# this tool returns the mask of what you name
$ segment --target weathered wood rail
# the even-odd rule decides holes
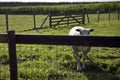
[[[10,68],[10,80],[16,80],[18,79],[17,75],[18,77],[17,70],[17,64],[16,49],[16,44],[38,44],[53,45],[77,45],[88,46],[103,47],[114,47],[119,48],[120,46],[120,36],[75,36],[59,35],[27,35],[15,34],[15,32],[13,31],[8,31],[8,34],[0,34],[0,43],[8,43],[9,51]]]
[[[120,47],[120,36],[75,36],[59,35],[26,35],[16,34],[15,37],[15,43],[18,44],[40,44],[55,45],[77,45],[88,46],[103,47]],[[0,34],[0,43],[8,43],[8,39],[9,39],[7,34]]]
[[[66,25],[67,23],[67,27],[69,25],[76,25],[85,24],[85,13],[84,12],[79,14],[73,14],[75,15],[71,14],[68,14],[58,15],[50,13],[49,14],[49,26],[51,27],[55,27],[61,25]]]

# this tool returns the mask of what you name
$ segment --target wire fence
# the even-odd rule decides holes
[[[95,14],[89,14],[89,18],[91,23],[96,22],[109,21],[115,21],[113,20],[117,21],[118,20],[119,22],[119,17],[120,13],[116,12],[118,11],[113,11],[110,13],[99,13],[101,12],[97,13],[97,10]],[[86,20],[86,22],[87,22],[87,21]]]
[[[5,32],[9,30],[14,30],[20,32],[25,31],[29,31],[34,29],[36,28],[40,29],[38,28],[46,28],[50,27],[49,23],[49,19],[46,20],[46,17],[48,15],[38,15],[37,13],[37,15],[33,13],[33,15],[14,15],[16,14],[10,15],[8,13],[7,17],[6,15],[0,14],[0,28],[2,32]],[[90,23],[101,22],[108,21],[112,21],[110,22],[115,21],[119,21],[119,18],[120,14],[119,10],[113,10],[109,11],[109,10],[104,13],[98,10],[95,10],[97,11],[93,14],[90,14],[89,11],[87,15],[86,13],[85,20],[85,24]],[[65,25],[62,26],[66,26],[67,22]],[[42,21],[44,21],[45,19],[45,22]]]

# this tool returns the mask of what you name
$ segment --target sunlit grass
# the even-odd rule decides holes
[[[90,60],[87,60],[87,67],[86,71],[82,72],[77,72],[76,69],[76,61],[73,56],[72,52],[69,46],[65,46],[47,45],[41,45],[35,44],[37,45],[31,45],[17,44],[17,51],[18,71],[18,76],[19,80],[24,80],[28,79],[33,80],[40,80],[38,79],[44,80],[48,80],[49,77],[54,77],[51,79],[55,80],[58,78],[64,80],[106,80],[114,79],[119,80],[120,78],[120,50],[119,48],[99,47],[93,47],[89,53],[88,56]],[[10,20],[9,24],[11,29],[15,30],[17,34],[38,34],[57,35],[67,35],[69,31],[73,26],[58,26],[54,28],[49,28],[48,20],[46,23],[44,27],[48,27],[47,28],[35,30],[28,30],[34,27],[33,26],[32,15],[10,15]],[[98,22],[95,20],[91,21],[91,23],[86,23],[86,25],[81,25],[87,28],[94,28],[94,33],[93,31],[91,35],[100,36],[120,36],[120,21],[116,20],[110,20],[112,21],[105,20]],[[8,51],[7,44],[0,44],[0,79],[8,79],[9,77],[9,64]],[[4,15],[0,15],[2,19],[0,23],[0,32],[6,32],[5,29],[5,19],[4,21],[5,16]],[[46,16],[47,15],[37,15],[36,18],[36,23],[38,28],[41,23],[42,21]],[[93,15],[89,15],[91,16],[96,17]]]

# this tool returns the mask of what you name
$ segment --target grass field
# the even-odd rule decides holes
[[[33,17],[33,15],[9,15],[8,19],[9,17],[9,24],[8,22],[9,26],[9,30],[14,30],[18,33],[26,33],[28,32],[30,34],[29,30],[30,32],[31,28],[32,30],[34,26]],[[6,31],[6,20],[5,15],[0,14],[0,21],[1,19],[0,24],[0,33],[5,33]],[[47,15],[36,15],[36,27],[39,28],[40,28],[41,25],[43,21]],[[108,24],[109,23],[108,18],[109,17],[108,13],[104,14],[100,14],[100,17],[99,22],[104,22],[105,21],[106,23],[106,20]],[[91,24],[89,25],[96,23],[97,21],[97,19],[98,15],[96,14],[89,14],[90,22]],[[110,19],[110,23],[118,20],[118,15],[115,11],[114,13],[111,13],[110,16],[111,16]],[[46,22],[43,27],[44,28],[49,28],[49,20],[48,18]],[[88,23],[87,20],[87,16],[85,21],[86,25]],[[65,25],[61,27],[67,26],[68,25]],[[56,27],[60,27],[62,26],[58,26]],[[117,22],[114,23],[118,24]],[[48,34],[50,34],[49,31]],[[100,24],[102,23],[98,23]],[[44,33],[44,30],[43,31]]]
[[[76,69],[76,62],[72,54],[72,52],[69,46],[65,46],[47,45],[29,45],[17,44],[17,50],[18,70],[18,76],[19,80],[48,80],[48,78],[52,77],[52,79],[50,80],[120,80],[120,50],[119,48],[99,47],[93,47],[87,56],[91,59],[86,61],[87,63],[87,67],[86,71],[82,72],[77,72]],[[46,27],[44,29],[34,30],[29,30],[33,28],[33,25],[32,16],[28,15],[11,15],[9,16],[10,20],[9,22],[10,28],[16,30],[16,33],[25,34],[42,34],[61,35],[67,35],[69,31],[72,26],[58,26],[55,28],[49,28],[48,21],[46,23],[44,27]],[[105,20],[103,19],[108,16],[104,13],[101,21],[99,22],[96,21],[96,16],[92,14],[90,15],[91,23],[87,23],[86,25],[81,25],[87,28],[94,28],[95,31],[91,33],[91,35],[104,36],[120,36],[120,21],[113,19],[114,18],[113,16],[111,21]],[[9,80],[9,66],[8,51],[7,44],[4,44],[0,43],[0,79],[3,80]],[[5,17],[4,15],[0,15],[0,20],[1,18],[0,25],[0,33],[6,33],[5,30]],[[37,20],[36,21],[38,27],[42,21],[46,16],[47,15],[45,15],[38,15],[36,16]]]

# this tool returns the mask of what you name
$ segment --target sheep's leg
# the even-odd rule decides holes
[[[79,55],[75,52],[73,54],[77,61],[77,71],[82,71],[81,64],[80,63],[80,59]]]
[[[77,61],[77,71],[82,71],[81,65],[80,62],[80,58],[77,51],[72,48],[73,54],[75,58]]]
[[[85,61],[87,56],[88,51],[83,51],[82,57],[83,61],[83,63],[82,68],[85,69],[86,67]]]

